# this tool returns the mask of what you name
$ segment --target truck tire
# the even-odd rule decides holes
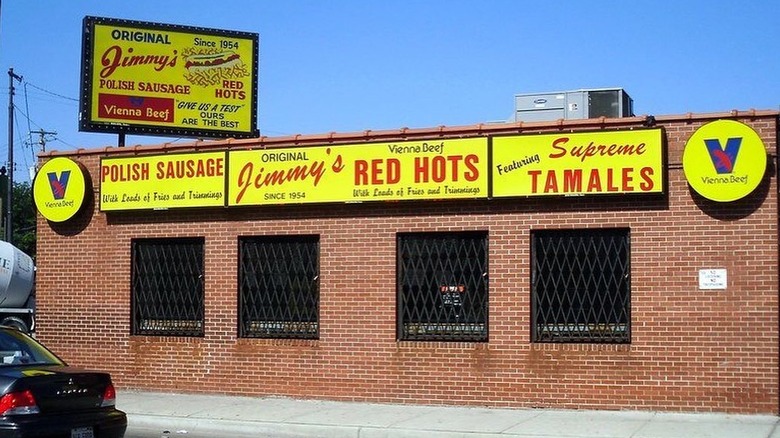
[[[18,317],[14,316],[9,316],[5,318],[0,322],[0,326],[1,325],[9,327],[14,328],[25,333],[29,333],[29,328],[26,322],[22,319]]]

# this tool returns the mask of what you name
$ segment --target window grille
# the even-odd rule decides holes
[[[188,238],[186,239],[134,239],[131,244],[132,258],[132,335],[204,336],[204,238]]]
[[[241,239],[239,243],[240,270],[239,274],[240,280],[239,304],[240,310],[239,337],[317,339],[319,335],[318,317],[319,313],[319,240],[317,236],[285,236],[283,237],[253,237]]]
[[[487,232],[453,233],[399,234],[397,238],[398,340],[488,341]]]
[[[576,230],[532,231],[532,338],[534,342],[606,343],[630,343],[630,234],[628,229],[582,229]]]

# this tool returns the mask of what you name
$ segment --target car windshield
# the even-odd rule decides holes
[[[13,329],[2,329],[0,332],[0,367],[15,366],[28,364],[43,365],[64,365],[63,361],[36,341],[25,334]]]

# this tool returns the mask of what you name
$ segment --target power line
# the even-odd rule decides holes
[[[18,113],[28,121],[28,127],[32,124],[36,126],[37,128],[42,129],[41,126],[30,118],[29,114],[25,113],[21,108],[14,104],[14,108],[17,113]],[[25,142],[28,143],[29,145],[29,142]]]
[[[25,81],[25,85],[29,85],[34,88],[47,94],[70,101],[79,102],[79,99],[69,97],[44,89],[33,84],[28,81]]]
[[[42,96],[44,94],[59,100],[59,102],[65,101],[69,104],[74,103],[80,103],[79,99],[74,98],[57,93],[36,85],[24,79],[25,89],[25,94],[26,114],[17,108],[15,109],[26,118],[28,123],[28,128],[29,140],[24,142],[31,147],[31,152],[35,162],[35,151],[33,146],[36,142],[33,139],[33,134],[38,134],[39,136],[37,143],[41,147],[41,151],[45,151],[46,143],[52,141],[58,141],[70,147],[75,147],[57,137],[57,132],[45,130],[39,124],[34,122],[30,116],[29,101],[29,95],[35,95]],[[43,93],[28,93],[28,86]],[[31,124],[36,126],[39,130],[35,131],[33,130]],[[57,102],[55,99],[50,101]]]
[[[26,82],[25,81],[24,87],[25,101],[25,105],[27,113],[28,115],[29,113],[29,103],[27,91],[27,87],[28,83]],[[31,118],[27,117],[28,130],[29,136],[29,144],[32,144],[32,129],[30,125],[31,124],[30,119]]]
[[[24,140],[22,136],[22,131],[19,126],[19,120],[16,116],[14,119],[17,126],[17,134],[19,138],[19,142],[22,144],[25,144]],[[29,169],[30,165],[29,164],[28,158],[26,154],[22,154],[23,163],[25,169]],[[9,169],[16,171],[16,159],[14,162],[9,164]]]
[[[72,149],[74,149],[78,147],[74,145],[69,143],[58,137],[55,137],[51,140],[53,141],[57,141]]]
[[[16,126],[16,134],[21,145],[29,147],[29,157],[26,152],[23,155],[23,164],[27,170],[33,165],[29,164],[37,162],[36,151],[34,146],[36,143],[45,148],[45,144],[51,139],[44,137],[47,135],[55,135],[58,133],[47,131],[40,127],[40,125],[33,121],[31,119],[20,107],[14,104],[14,114],[18,115],[14,119]],[[25,140],[22,133],[23,131],[20,126],[19,115],[27,120],[29,130],[28,134],[29,140]],[[32,141],[32,134],[42,135],[38,142]],[[16,169],[16,159],[14,163],[9,163],[9,168]],[[31,125],[35,125],[39,130],[35,131],[32,130]]]

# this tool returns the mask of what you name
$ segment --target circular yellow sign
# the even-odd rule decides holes
[[[83,169],[79,164],[70,159],[62,157],[57,157],[46,162],[37,173],[33,185],[33,196],[37,208],[44,218],[53,222],[64,222],[76,215],[83,205],[86,194],[86,181]]]
[[[750,127],[740,122],[729,120],[719,120],[702,125],[687,141],[683,154],[683,168],[687,181],[694,190],[705,198],[719,202],[729,202],[741,199],[750,194],[760,183],[764,176],[767,164],[766,148],[758,134]]]

